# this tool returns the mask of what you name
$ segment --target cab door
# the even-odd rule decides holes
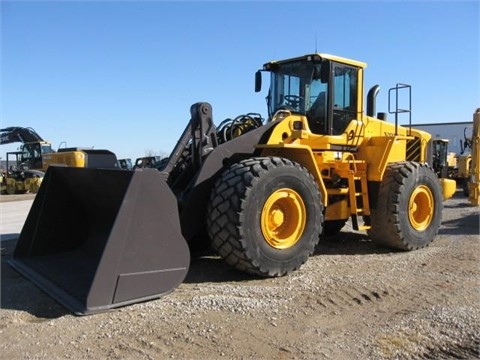
[[[341,135],[347,127],[350,121],[357,118],[358,104],[358,68],[338,63],[333,63],[333,68],[331,74],[330,84],[332,88],[330,92],[330,120],[330,134],[335,135]]]

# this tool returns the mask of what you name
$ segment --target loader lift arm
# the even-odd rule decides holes
[[[176,194],[188,187],[187,184],[192,181],[195,174],[197,174],[203,163],[203,158],[214,148],[218,146],[216,129],[213,123],[212,116],[212,108],[210,104],[200,102],[192,105],[190,109],[191,118],[163,168],[161,171],[169,185]]]
[[[209,103],[203,102],[194,103],[190,108],[191,118],[161,171],[162,175],[177,199],[179,211],[182,234],[192,248],[202,248],[209,242],[205,227],[205,214],[210,192],[216,179],[225,168],[229,164],[251,156],[256,152],[255,146],[266,138],[276,123],[271,122],[262,126],[258,117],[255,125],[250,124],[257,114],[249,114],[240,117],[244,123],[249,125],[238,131],[234,137],[224,143],[213,122],[212,107]]]

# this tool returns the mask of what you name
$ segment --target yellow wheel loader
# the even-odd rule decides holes
[[[396,115],[394,123],[386,122],[384,113],[375,114],[375,99],[380,87],[375,86],[368,92],[365,109],[363,84],[365,63],[325,54],[313,54],[286,60],[267,62],[256,75],[256,92],[261,90],[262,72],[270,72],[270,87],[267,98],[269,114],[266,123],[256,114],[244,115],[215,126],[212,119],[212,107],[207,103],[192,104],[190,120],[162,169],[138,169],[134,171],[56,167],[49,167],[23,228],[10,264],[65,306],[77,314],[90,314],[141,301],[157,298],[170,292],[184,280],[189,268],[190,249],[210,244],[226,262],[238,270],[264,277],[283,276],[297,269],[309,258],[322,235],[338,233],[349,218],[355,229],[366,230],[374,242],[394,249],[412,250],[428,246],[438,232],[442,216],[442,201],[455,192],[455,182],[438,178],[432,168],[431,136],[425,132],[398,125],[398,117],[403,113],[410,114],[411,109],[398,106],[399,91],[410,91],[410,86],[399,84],[390,90],[389,113]]]

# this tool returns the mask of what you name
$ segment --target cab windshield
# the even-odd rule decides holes
[[[311,110],[313,106],[325,106],[326,97],[325,95],[329,84],[320,82],[321,64],[305,60],[300,60],[293,62],[276,64],[275,69],[272,69],[271,76],[270,92],[267,98],[269,114],[270,118],[276,111],[283,109],[306,115]],[[319,103],[323,101],[323,105]]]

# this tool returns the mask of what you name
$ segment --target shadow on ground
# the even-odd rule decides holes
[[[331,236],[321,238],[315,250],[314,255],[318,256],[325,255],[352,255],[383,254],[392,252],[392,250],[383,248],[378,246],[368,237],[366,233],[361,233],[345,231],[340,232]]]
[[[462,217],[442,222],[442,226],[439,231],[439,235],[478,235],[480,227],[480,218],[478,213],[473,213]]]
[[[191,283],[216,282],[232,282],[259,279],[259,277],[246,274],[231,267],[212,250],[209,249],[202,252],[193,253],[189,271],[184,282]],[[376,246],[365,234],[342,231],[333,236],[321,238],[312,256],[337,255],[385,254],[393,251]]]

